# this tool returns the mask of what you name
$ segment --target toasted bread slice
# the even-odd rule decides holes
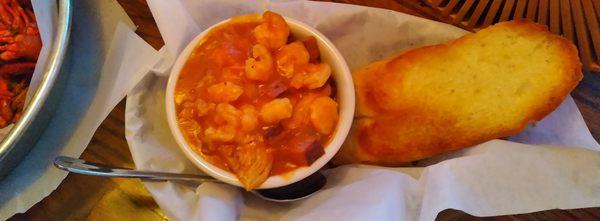
[[[383,165],[397,165],[433,156],[442,153],[477,144],[492,139],[509,136],[519,132],[528,124],[540,120],[555,109],[582,78],[581,67],[576,47],[566,39],[548,32],[547,27],[523,20],[500,23],[446,44],[417,48],[385,60],[373,63],[355,72],[354,77],[357,96],[357,117],[350,135],[334,162],[341,163],[367,163]]]

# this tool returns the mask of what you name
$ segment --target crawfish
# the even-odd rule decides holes
[[[19,119],[24,106],[28,83],[37,61],[42,44],[39,32],[33,11],[27,5],[30,3],[20,0],[0,0],[0,128],[4,127],[15,122]]]
[[[11,102],[13,94],[9,89],[9,84],[7,80],[8,79],[0,78],[0,128],[6,127],[6,126],[14,121],[13,120],[14,113],[11,107]]]
[[[18,0],[0,0],[0,60],[5,63],[0,67],[0,75],[17,74],[33,71],[37,59],[42,46],[39,30],[33,12],[30,8],[24,7]]]

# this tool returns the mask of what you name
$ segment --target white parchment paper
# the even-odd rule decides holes
[[[57,109],[46,130],[31,151],[7,177],[0,181],[0,220],[7,219],[16,213],[24,212],[53,191],[66,176],[66,172],[58,170],[51,165],[56,155],[79,156],[87,146],[96,129],[118,102],[123,99],[129,86],[139,81],[139,77],[148,72],[148,64],[154,63],[158,56],[155,50],[133,32],[133,23],[115,0],[87,0],[85,1],[72,1],[73,11],[71,39],[66,59],[60,74],[69,74],[66,85]],[[53,1],[43,0],[32,1],[36,10],[40,9],[42,15],[51,15],[56,6]],[[57,18],[42,19],[36,11],[39,25]],[[40,26],[42,32],[52,32],[51,28]],[[54,6],[41,7],[46,3]]]
[[[325,171],[329,182],[324,189],[306,200],[285,204],[268,203],[231,186],[205,183],[199,186],[188,186],[169,182],[144,184],[171,220],[433,220],[440,211],[449,208],[458,209],[477,216],[486,216],[521,213],[557,208],[561,209],[600,206],[600,147],[590,134],[573,100],[568,97],[556,111],[542,121],[510,139],[517,142],[494,140],[423,162],[424,167],[402,168],[387,168],[370,166],[348,165]],[[171,62],[193,37],[209,26],[232,16],[248,13],[259,13],[268,9],[304,22],[321,31],[338,47],[352,70],[405,49],[449,41],[465,34],[463,29],[387,10],[348,5],[295,0],[287,1],[181,0],[170,1],[147,0],[166,44]],[[137,169],[196,173],[200,172],[182,154],[170,134],[165,117],[164,96],[167,79],[165,72],[146,75],[128,94],[126,116],[126,135]],[[580,148],[566,148],[562,146],[530,145],[521,143],[575,146]]]

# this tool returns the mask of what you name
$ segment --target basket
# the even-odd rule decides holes
[[[477,30],[498,22],[524,18],[546,25],[552,33],[562,35],[577,45],[584,68],[591,71],[600,72],[600,0],[404,0],[416,10],[434,17],[439,20],[472,31]]]

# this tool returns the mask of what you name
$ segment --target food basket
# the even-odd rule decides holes
[[[0,143],[0,180],[9,173],[33,147],[39,137],[45,129],[55,109],[57,103],[66,83],[67,77],[65,73],[60,71],[67,52],[71,22],[72,12],[71,4],[70,0],[57,0],[55,9],[50,8],[47,10],[56,10],[57,14],[55,24],[52,28],[54,33],[50,41],[51,45],[45,59],[40,58],[39,61],[46,61],[43,65],[36,66],[42,69],[39,80],[39,84],[35,90],[28,91],[32,94],[23,111],[21,118],[14,124],[12,128]]]

